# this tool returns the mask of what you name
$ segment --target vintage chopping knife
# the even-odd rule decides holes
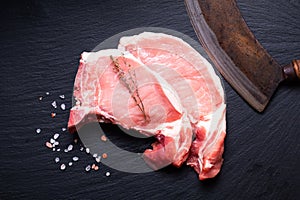
[[[241,14],[238,8],[235,0],[185,0],[186,7],[194,29],[201,43],[218,70],[231,85],[253,108],[260,112],[264,110],[279,83],[286,79],[300,79],[300,60],[295,60],[286,66],[282,67],[273,59],[256,39],[248,27]]]

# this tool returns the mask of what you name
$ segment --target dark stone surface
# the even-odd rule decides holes
[[[300,89],[299,85],[283,84],[279,87],[271,102],[264,113],[260,114],[251,109],[225,81],[225,88],[227,99],[227,136],[225,144],[224,163],[221,173],[214,179],[201,183],[192,169],[185,167],[178,169],[171,167],[155,172],[144,174],[130,174],[116,171],[101,165],[98,172],[85,173],[84,167],[92,162],[92,158],[79,151],[78,146],[70,153],[55,153],[44,147],[45,142],[56,132],[67,125],[68,111],[57,111],[57,117],[53,119],[50,116],[52,100],[63,101],[58,99],[58,95],[65,94],[66,98],[65,103],[70,109],[73,84],[81,52],[90,50],[103,40],[117,33],[133,28],[145,26],[153,26],[174,29],[196,39],[184,6],[183,1],[160,0],[144,1],[107,0],[97,1],[48,1],[26,0],[21,2],[13,1],[1,2],[0,22],[1,70],[0,76],[1,90],[1,104],[2,110],[0,116],[1,133],[0,138],[0,199],[165,199],[299,199],[300,165],[299,157],[300,147]],[[262,44],[279,63],[284,64],[300,56],[300,3],[295,0],[261,1],[239,0],[238,3],[249,26]],[[58,154],[64,162],[70,161],[73,155],[79,155],[80,161],[62,173],[59,169],[59,165],[54,163],[54,159]],[[62,133],[59,140],[63,148],[72,141],[72,135]],[[40,102],[37,99],[47,91],[51,93]],[[42,128],[42,133],[36,135],[35,128]],[[111,177],[105,177],[106,170],[111,172]]]

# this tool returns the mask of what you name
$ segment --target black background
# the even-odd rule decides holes
[[[258,113],[248,106],[225,81],[225,88],[227,99],[227,134],[224,157],[225,161],[220,174],[212,180],[201,182],[197,179],[196,173],[189,167],[178,169],[171,167],[155,172],[144,174],[132,174],[119,172],[102,165],[99,171],[86,173],[83,167],[94,162],[92,158],[79,150],[79,145],[70,153],[53,152],[45,147],[45,142],[56,132],[62,133],[59,139],[62,151],[72,141],[73,135],[60,132],[61,127],[66,127],[69,112],[57,110],[57,116],[53,120],[50,116],[52,101],[65,102],[70,109],[73,84],[81,52],[91,50],[99,43],[111,36],[125,30],[146,26],[153,26],[174,29],[196,39],[182,0],[127,1],[123,0],[81,1],[6,1],[1,3],[0,20],[0,48],[1,70],[0,75],[1,91],[0,133],[0,199],[150,199],[299,199],[300,180],[299,171],[300,167],[299,154],[300,136],[300,86],[291,84],[282,84],[276,92],[271,102],[263,114]],[[259,1],[239,0],[238,4],[248,24],[260,42],[279,63],[284,64],[295,58],[300,58],[300,3],[296,0]],[[59,171],[59,164],[54,163],[54,157],[59,156],[63,162],[69,162],[74,154],[80,157],[79,162],[63,171]],[[36,135],[35,128],[42,128],[42,133]],[[61,100],[57,97],[63,93],[67,99]],[[38,101],[38,96],[46,96],[42,101]],[[106,171],[112,172],[110,177],[105,176]],[[119,139],[120,145],[125,145]],[[48,90],[49,96],[44,95]]]

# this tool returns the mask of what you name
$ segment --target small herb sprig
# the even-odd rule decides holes
[[[129,67],[127,75],[121,67],[118,58],[114,59],[113,56],[110,56],[111,59],[114,65],[114,72],[117,73],[119,79],[122,85],[126,87],[131,95],[131,96],[135,102],[139,109],[143,114],[143,115],[145,122],[149,122],[149,118],[146,114],[144,105],[139,94],[139,93],[137,85],[135,70],[131,69],[131,65],[126,63],[126,62],[127,61],[123,60],[125,66]]]

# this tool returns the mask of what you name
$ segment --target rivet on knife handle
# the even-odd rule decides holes
[[[291,63],[283,67],[283,69],[284,75],[287,80],[300,80],[300,60],[293,60]]]

